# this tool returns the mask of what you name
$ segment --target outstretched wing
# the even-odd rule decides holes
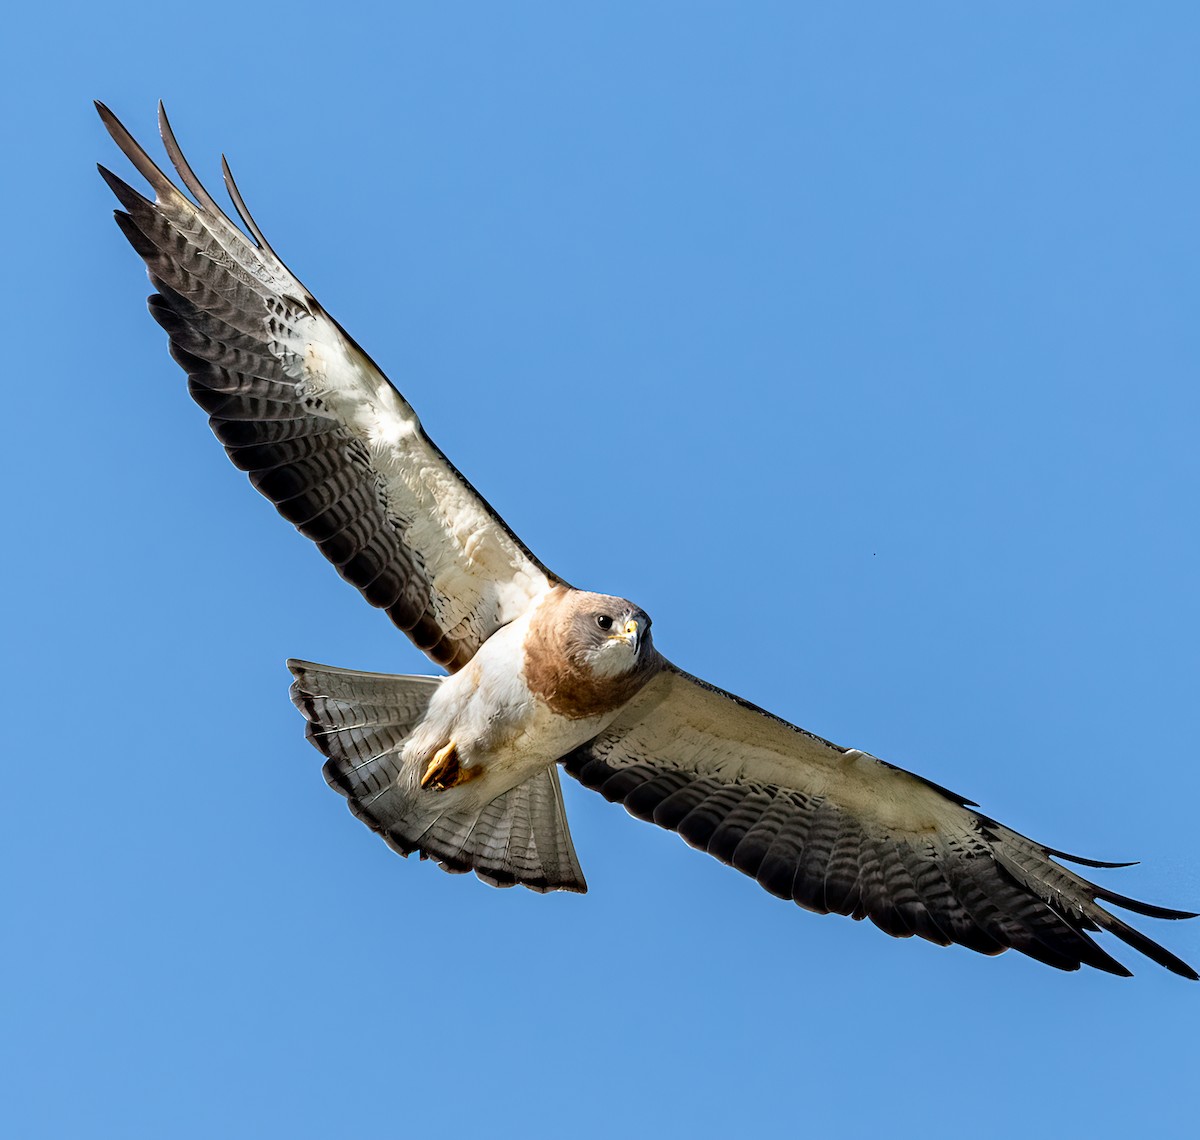
[[[157,293],[148,299],[151,313],[170,335],[172,355],[189,375],[189,388],[232,460],[301,532],[314,540],[338,571],[435,661],[453,671],[466,663],[489,634],[515,617],[558,580],[539,563],[425,434],[412,408],[366,355],[274,254],[249,214],[225,164],[225,184],[251,239],[224,214],[187,165],[160,105],[160,128],[167,153],[194,202],[169,180],[106,107],[96,106],[113,139],[154,190],[153,203],[101,166],[101,173],[125,208],[114,215],[124,234],[145,262]]]
[[[942,945],[957,943],[989,955],[1012,947],[1054,967],[1073,971],[1083,964],[1126,977],[1130,972],[1091,940],[1088,933],[1105,929],[1176,974],[1196,980],[1195,970],[1097,904],[1099,899],[1156,919],[1194,916],[1132,900],[1095,885],[1053,861],[1052,856],[1096,867],[1125,866],[1080,859],[1032,841],[972,809],[975,805],[923,779],[862,752],[837,746],[669,666],[638,695],[606,731],[565,758],[566,771],[637,817],[678,832],[686,842],[751,876],[768,891],[816,912],[866,918],[898,938],[916,935]]]

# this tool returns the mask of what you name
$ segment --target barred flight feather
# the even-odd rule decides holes
[[[155,192],[152,202],[102,166],[101,173],[124,208],[115,215],[123,233],[145,262],[155,290],[149,309],[170,338],[172,355],[189,376],[189,390],[233,461],[288,520],[314,541],[336,570],[436,662],[454,671],[465,663],[486,638],[559,580],[545,570],[426,436],[411,408],[366,355],[278,259],[249,215],[226,166],[226,184],[250,239],[225,215],[188,165],[161,108],[160,127],[169,157],[194,202],[172,183],[105,107],[97,105],[108,131]],[[449,594],[435,580],[455,586]]]
[[[566,771],[637,816],[678,832],[685,841],[755,879],[766,891],[818,913],[835,912],[869,920],[893,937],[916,936],[943,946],[954,942],[988,955],[1012,948],[1059,969],[1074,970],[1084,965],[1121,976],[1130,972],[1087,935],[1105,930],[1174,973],[1195,980],[1195,970],[1100,906],[1099,899],[1159,918],[1185,918],[1190,914],[1132,900],[1100,888],[1053,861],[1057,853],[972,810],[966,800],[904,770],[814,736],[671,667],[655,678],[606,731],[565,758]]]

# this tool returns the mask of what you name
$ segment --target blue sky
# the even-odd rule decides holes
[[[1119,951],[1139,976],[1126,981],[889,939],[869,925],[809,915],[574,785],[567,804],[592,893],[582,899],[497,890],[391,855],[325,786],[286,692],[289,654],[368,670],[425,671],[424,661],[277,516],[220,454],[144,306],[145,274],[108,216],[113,203],[91,164],[123,165],[89,105],[101,97],[149,144],[160,96],[196,169],[216,191],[223,150],[272,245],[410,397],[431,435],[546,563],[576,584],[629,595],[654,615],[657,644],[679,664],[839,742],[864,748],[971,796],[1004,822],[1067,851],[1144,863],[1102,881],[1155,902],[1197,909],[1197,589],[1200,20],[1193,5],[642,5],[242,6],[219,2],[115,14],[50,5],[9,16],[5,195],[8,430],[7,739],[4,1071],[7,1132],[20,1136],[506,1135],[923,1134],[953,1126],[976,1135],[1194,1135],[1200,989]],[[1197,965],[1200,922],[1141,926]]]

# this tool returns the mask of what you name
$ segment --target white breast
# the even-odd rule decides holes
[[[404,750],[405,759],[418,765],[452,740],[456,745],[461,766],[482,769],[481,776],[464,783],[458,791],[486,802],[542,770],[601,731],[614,717],[616,711],[592,718],[570,718],[554,713],[547,704],[532,694],[523,678],[524,640],[535,608],[491,636],[462,670],[443,681]]]

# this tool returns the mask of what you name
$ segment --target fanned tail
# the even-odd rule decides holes
[[[480,805],[476,780],[467,794],[456,788],[433,790],[420,787],[420,773],[402,758],[404,744],[423,716],[442,678],[381,674],[339,669],[291,659],[287,665],[295,677],[290,696],[307,720],[306,738],[327,758],[323,770],[327,783],[346,798],[351,812],[404,857],[415,851],[454,874],[473,870],[481,880],[499,888],[519,884],[539,892],[562,890],[585,892],[586,884],[569,834],[556,767],[551,767]]]

